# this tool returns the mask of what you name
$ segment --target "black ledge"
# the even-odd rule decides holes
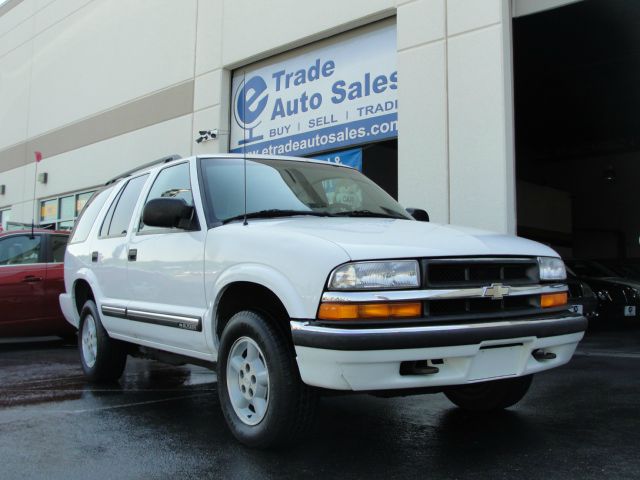
[[[383,350],[456,346],[477,344],[483,341],[528,337],[536,337],[541,338],[583,332],[586,330],[588,322],[584,316],[560,316],[556,318],[532,319],[514,324],[497,322],[488,325],[482,324],[469,324],[465,328],[453,329],[445,325],[437,326],[389,329],[386,331],[378,330],[329,328],[314,329],[296,328],[292,329],[293,341],[296,346],[301,346],[334,350],[349,351]]]

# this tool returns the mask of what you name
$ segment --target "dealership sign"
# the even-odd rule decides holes
[[[235,72],[232,87],[232,113],[230,151],[282,155],[303,155],[397,137],[397,104],[396,25],[389,25],[338,41],[287,59]]]
[[[362,151],[361,147],[356,149],[353,149],[319,155],[310,157],[314,159],[347,166],[362,171]]]

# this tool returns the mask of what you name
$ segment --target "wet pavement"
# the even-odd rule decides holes
[[[362,478],[543,479],[640,478],[640,329],[596,332],[585,338],[571,364],[536,376],[530,392],[519,405],[500,414],[479,416],[456,410],[442,394],[385,399],[362,395],[323,398],[317,424],[307,439],[295,447],[278,451],[253,451],[238,444],[226,428],[218,403],[214,373],[199,367],[174,367],[147,360],[130,359],[122,382],[109,386],[89,386],[83,379],[75,347],[56,341],[0,344],[0,479],[209,478]]]

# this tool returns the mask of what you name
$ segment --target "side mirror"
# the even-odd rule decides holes
[[[190,229],[193,212],[193,207],[188,205],[183,198],[156,198],[147,202],[144,208],[142,219],[144,224],[149,226],[167,228],[175,228]]]
[[[414,208],[406,208],[406,210],[415,220],[420,221],[428,222],[430,221],[429,216],[426,210]]]

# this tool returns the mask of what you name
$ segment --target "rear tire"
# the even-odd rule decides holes
[[[126,349],[123,343],[109,337],[101,322],[96,305],[93,300],[86,300],[81,312],[78,335],[78,346],[82,368],[88,380],[95,383],[116,381],[121,377],[126,365],[127,355]]]
[[[533,375],[526,376],[508,379],[485,382],[461,386],[452,387],[444,391],[447,398],[459,407],[466,410],[482,412],[502,410],[514,405],[522,399],[528,391],[532,381]]]
[[[308,430],[313,421],[317,398],[315,391],[302,382],[295,359],[295,354],[285,334],[264,315],[251,311],[242,311],[233,316],[222,333],[217,366],[219,398],[225,419],[233,435],[242,443],[251,447],[264,448],[278,446],[294,442]]]

